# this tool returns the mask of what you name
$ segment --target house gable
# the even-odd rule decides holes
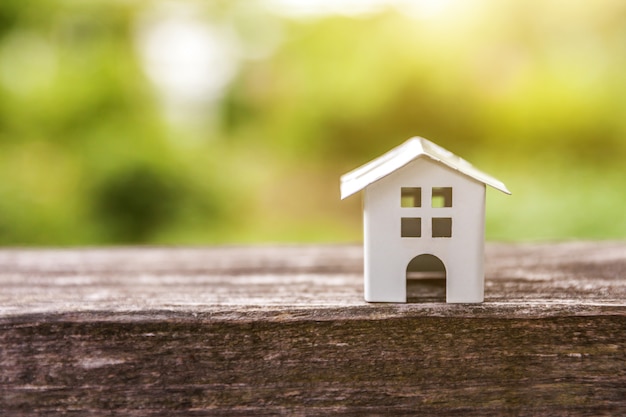
[[[388,242],[399,239],[401,244],[415,245],[422,241],[448,237],[460,237],[457,231],[460,226],[467,230],[471,230],[478,214],[484,217],[484,184],[435,162],[428,158],[418,158],[368,187],[364,195],[364,206],[366,221],[374,223],[370,225],[377,240],[383,235],[388,235]],[[408,234],[416,234],[417,222],[421,223],[418,239],[403,239],[411,236],[403,236],[403,221]],[[413,193],[411,203],[419,203],[414,205],[403,204],[403,191]],[[447,220],[433,220],[436,219],[452,219],[452,236],[445,236]],[[420,219],[411,221],[401,219]],[[419,194],[419,201],[415,201]],[[438,200],[441,195],[443,201]],[[450,201],[445,201],[447,196]]]

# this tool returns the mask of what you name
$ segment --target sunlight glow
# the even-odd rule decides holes
[[[154,11],[140,20],[136,34],[136,42],[145,72],[167,101],[180,104],[212,102],[220,98],[224,89],[236,74],[237,68],[237,49],[232,35],[227,28],[212,24],[200,18],[190,9],[170,7]]]
[[[412,17],[422,19],[428,19],[437,17],[450,8],[457,0],[267,0],[267,4],[269,8],[279,14],[297,18],[320,17],[332,15],[356,16],[377,13],[389,8],[393,8]]]

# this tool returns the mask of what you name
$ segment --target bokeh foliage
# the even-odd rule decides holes
[[[624,189],[626,150],[626,3],[611,0],[483,1],[453,2],[438,15],[428,18],[389,7],[367,15],[294,18],[278,15],[260,1],[179,2],[209,24],[229,28],[243,52],[273,33],[270,53],[239,55],[236,76],[216,98],[193,105],[187,120],[171,121],[163,97],[147,75],[137,45],[138,23],[157,2],[1,1],[0,10],[0,243],[4,245],[77,245],[143,243],[218,243],[283,241],[356,241],[360,239],[360,199],[338,200],[338,176],[415,135],[422,135],[461,155],[510,186],[513,197],[488,192],[487,237],[493,239],[623,238],[626,234],[626,194]]]

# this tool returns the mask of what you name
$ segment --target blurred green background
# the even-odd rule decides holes
[[[1,0],[0,5],[0,245],[200,244],[262,242],[345,242],[361,240],[360,198],[339,201],[339,176],[418,134],[456,153],[507,184],[513,196],[488,191],[487,238],[494,240],[626,238],[626,2],[615,0],[414,0],[293,0],[155,1]]]

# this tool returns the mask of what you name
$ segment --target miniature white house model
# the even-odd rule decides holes
[[[435,270],[443,272],[446,282],[446,301],[450,303],[481,303],[484,299],[484,241],[486,184],[505,193],[511,194],[502,182],[478,170],[466,161],[426,139],[415,137],[374,160],[346,174],[341,177],[341,199],[363,190],[364,254],[364,295],[367,302],[407,302],[407,280],[420,274]]]

